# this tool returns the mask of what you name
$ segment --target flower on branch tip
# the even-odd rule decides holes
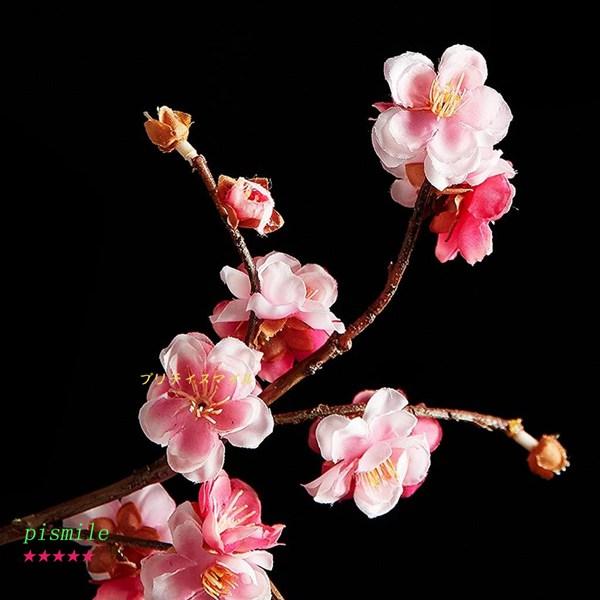
[[[557,436],[547,435],[543,435],[536,446],[530,452],[528,459],[528,465],[533,473],[545,479],[551,479],[555,476],[566,470],[569,465],[566,450],[558,440]]]
[[[215,480],[201,484],[199,491],[197,511],[201,521],[205,545],[214,551],[230,554],[269,549],[277,545],[284,526],[280,524],[272,526],[264,525],[261,520],[261,504],[257,494],[252,487],[238,479],[230,479],[225,471],[221,471]]]
[[[219,337],[232,336],[243,339],[246,334],[250,311],[254,311],[260,322],[254,345],[263,352],[260,377],[267,381],[272,381],[290,369],[296,361],[301,360],[322,346],[333,332],[344,333],[344,324],[329,310],[337,298],[337,281],[322,267],[315,264],[303,265],[292,256],[278,252],[272,252],[268,255],[254,259],[262,292],[252,293],[248,276],[243,266],[236,269],[226,266],[221,271],[221,278],[236,299],[228,301],[223,301],[216,306],[210,321]]]
[[[223,468],[225,449],[221,437],[237,447],[255,448],[272,432],[274,424],[271,412],[262,400],[256,396],[256,375],[259,371],[262,353],[250,348],[238,339],[229,336],[214,345],[206,335],[195,333],[177,335],[167,348],[159,354],[166,377],[154,380],[148,391],[147,401],[140,410],[139,419],[143,431],[150,440],[167,447],[167,459],[170,467],[195,483],[214,479]]]
[[[102,529],[111,533],[157,541],[171,542],[171,535],[168,525],[168,520],[177,506],[161,484],[151,484],[129,495],[65,519],[62,524],[66,528],[80,528],[89,529],[93,523],[96,536]],[[92,579],[102,582],[96,596],[96,600],[108,600],[114,598],[141,600],[143,596],[139,575],[139,570],[142,559],[155,551],[154,549],[114,544],[105,544],[99,543],[93,547],[92,559],[87,564],[88,571]]]
[[[227,176],[220,176],[217,185],[217,195],[222,206],[226,209],[231,226],[235,228],[239,227],[253,229],[262,235],[274,232],[283,225],[284,221],[279,212],[274,209],[275,204],[270,192],[270,181],[265,178],[254,178],[250,179],[240,178],[236,180]]]
[[[434,203],[433,208],[435,215],[430,224],[430,230],[438,235],[436,250],[436,257],[442,262],[454,259],[459,253],[471,265],[482,260],[493,251],[491,224],[498,220],[510,210],[516,190],[509,180],[516,172],[506,160],[498,160],[486,179],[477,184],[470,184],[466,182],[439,192],[438,201]],[[404,206],[411,207],[415,204],[417,193],[425,178],[422,163],[405,164],[405,178],[397,180],[391,187],[391,193],[394,200]]]
[[[487,78],[487,66],[483,55],[468,46],[454,45],[443,52],[436,75],[431,59],[419,53],[408,52],[386,60],[383,71],[391,90],[393,102],[375,104],[380,112],[372,131],[373,146],[385,169],[398,177],[403,177],[406,163],[424,162],[426,179],[439,190],[461,182],[473,183],[473,179],[487,163],[500,157],[499,151],[494,151],[493,146],[505,137],[512,117],[510,109],[500,94],[484,84]]]
[[[147,134],[151,142],[157,146],[161,151],[167,153],[173,151],[178,143],[187,140],[192,120],[191,115],[183,112],[173,110],[167,106],[163,106],[158,109],[158,119],[152,118],[148,113],[144,113],[147,119],[144,125]]]
[[[197,600],[268,600],[271,596],[269,579],[264,571],[272,569],[272,555],[264,550],[256,550],[235,554],[223,553],[208,549],[203,530],[202,520],[190,502],[186,502],[178,507],[169,522],[173,540],[173,551],[157,553],[142,561],[141,576],[146,600],[168,600],[190,598]]]
[[[424,480],[430,465],[430,452],[436,447],[441,437],[441,429],[437,421],[430,419],[423,421],[420,428],[418,419],[406,409],[408,402],[403,394],[391,388],[383,388],[375,392],[369,391],[361,392],[354,400],[365,404],[363,416],[351,418],[340,415],[331,415],[323,418],[316,427],[316,438],[321,456],[332,465],[320,477],[304,486],[317,502],[331,504],[351,494],[359,509],[371,518],[383,515],[392,509],[403,495],[410,496]]]

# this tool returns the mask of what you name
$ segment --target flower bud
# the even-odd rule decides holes
[[[550,479],[564,471],[569,465],[565,448],[561,445],[556,436],[547,435],[543,435],[536,446],[530,452],[528,459],[528,463],[530,468],[533,473],[545,479]]]
[[[163,106],[158,109],[158,119],[153,119],[147,112],[145,115],[148,119],[144,125],[147,134],[151,142],[157,146],[163,152],[170,152],[174,150],[177,144],[187,140],[189,132],[189,128],[192,122],[191,115],[179,111],[175,111],[168,107]]]

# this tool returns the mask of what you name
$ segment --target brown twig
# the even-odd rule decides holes
[[[340,335],[334,333],[323,346],[273,382],[259,395],[268,406],[274,402],[300,381],[318,371],[325,363],[351,349],[353,339],[364,331],[388,305],[395,293],[403,277],[410,260],[420,230],[428,208],[436,193],[429,183],[425,182],[421,187],[413,212],[409,221],[399,254],[389,270],[386,282],[382,291],[366,310],[349,326],[344,334]]]
[[[168,465],[165,456],[142,469],[123,479],[100,489],[56,505],[38,512],[19,518],[14,519],[10,524],[0,529],[0,545],[20,540],[22,540],[26,528],[38,528],[48,524],[59,522],[69,517],[111,501],[125,496],[150,484],[167,480],[175,475]]]
[[[249,251],[244,238],[239,229],[232,226],[229,220],[227,212],[219,200],[217,192],[217,186],[214,178],[208,166],[206,159],[203,155],[199,155],[191,160],[192,165],[200,176],[235,247],[241,260],[245,267],[249,277],[252,293],[260,292],[260,284],[254,261]],[[250,315],[246,337],[246,343],[252,348],[258,325],[258,320],[254,312],[250,311]]]
[[[272,594],[276,600],[285,600],[282,594],[278,589],[272,580],[270,580],[270,585]]]
[[[486,430],[493,430],[508,431],[511,423],[517,421],[471,411],[457,409],[428,407],[424,403],[407,407],[415,416],[472,423]],[[362,414],[366,405],[362,404],[330,405],[321,404],[310,409],[281,413],[274,415],[275,423],[279,425],[299,424],[332,414],[355,416]]]
[[[117,534],[109,534],[107,538],[101,541],[99,540],[94,540],[95,543],[100,544],[115,544],[127,546],[134,546],[144,548],[150,548],[163,551],[168,550],[172,548],[172,544],[155,540]],[[89,539],[89,531],[85,530],[81,530],[81,539]]]

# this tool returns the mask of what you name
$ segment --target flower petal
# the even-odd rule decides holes
[[[247,273],[241,271],[228,266],[226,266],[221,269],[220,275],[221,279],[226,285],[232,294],[237,298],[242,299],[246,299],[250,297],[251,291],[250,281]]]
[[[417,423],[412,432],[413,435],[425,435],[430,452],[436,450],[440,443],[443,435],[443,431],[441,425],[438,420],[428,417],[418,417]]]
[[[435,72],[431,60],[422,54],[413,52],[406,52],[398,56],[387,59],[384,64],[384,76],[390,87],[394,102],[408,108],[428,106],[430,90],[435,77]]]
[[[514,188],[504,175],[497,175],[489,178],[480,185],[475,187],[472,192],[466,195],[464,201],[466,210],[476,218],[486,220],[495,221],[507,213],[511,206],[514,193]]]
[[[337,299],[338,293],[337,281],[322,267],[316,264],[306,264],[294,273],[304,281],[306,288],[308,297],[314,302],[328,308],[334,304]],[[305,307],[304,310],[309,310]]]
[[[374,393],[368,402],[363,415],[363,419],[370,424],[375,418],[385,416],[401,410],[408,405],[408,401],[404,395],[395,389],[389,388],[381,388]]]
[[[229,337],[222,340],[215,345],[208,357],[207,362],[212,365],[217,365],[221,362],[231,358],[238,360],[247,366],[252,375],[256,375],[260,369],[261,361],[263,354],[262,352],[249,348],[244,342],[233,337]]]
[[[303,486],[306,490],[314,499],[318,503],[332,504],[341,499],[347,494],[350,489],[357,461],[343,461],[335,465],[313,481]]]
[[[214,427],[203,418],[192,419],[185,425],[185,427],[176,433],[169,441],[167,453],[167,459],[170,467],[176,472],[185,473],[198,469],[209,459],[219,441]]]
[[[182,398],[171,398],[165,395],[148,401],[140,408],[139,415],[139,419],[140,425],[145,435],[152,441],[163,446],[166,446],[170,438],[183,428],[190,418],[189,407],[188,401]]]
[[[339,415],[331,415],[322,419],[317,427],[316,432],[317,441],[323,458],[328,461],[336,462],[345,458],[354,458],[357,454],[360,455],[365,448],[368,435],[368,424],[361,418],[356,418],[352,419]]]
[[[155,483],[147,486],[122,498],[121,503],[124,505],[130,502],[134,503],[139,512],[143,525],[151,527],[157,530],[160,541],[171,542],[171,535],[167,525],[168,520],[176,508],[175,502],[161,484]]]
[[[484,84],[488,73],[486,61],[482,54],[470,47],[465,45],[457,44],[446,49],[441,58],[438,69],[438,74],[439,84],[443,87],[459,80],[462,75],[462,81],[461,90],[467,90],[475,88]]]
[[[247,425],[236,431],[224,434],[223,435],[232,445],[245,448],[255,448],[259,446],[266,437],[272,433],[274,427],[274,423],[271,411],[261,398],[249,396],[243,401],[252,407],[253,411],[249,418]]]
[[[164,592],[163,585],[164,580],[173,574],[185,571],[196,567],[194,562],[178,554],[164,552],[160,552],[147,557],[142,562],[140,575],[144,590],[145,600],[163,600],[172,596],[168,595],[158,595]],[[191,596],[189,594],[183,598],[186,600]],[[157,586],[155,590],[155,583]]]
[[[192,471],[183,473],[184,477],[193,482],[200,483],[214,479],[219,473],[223,467],[225,455],[225,448],[223,443],[219,439],[217,442],[213,450],[206,461],[201,467]]]
[[[392,456],[392,449],[388,443],[384,442],[377,442],[369,447],[359,460],[357,467],[357,473],[362,473],[374,470]]]
[[[495,90],[487,86],[481,86],[472,90],[466,94],[459,109],[456,114],[456,118],[476,131],[478,143],[483,146],[491,146],[499,142],[505,137],[512,119],[512,114],[508,105],[500,94]]]
[[[402,179],[396,179],[392,185],[390,191],[393,200],[404,207],[413,208],[416,202],[417,194],[417,190],[408,180]]]

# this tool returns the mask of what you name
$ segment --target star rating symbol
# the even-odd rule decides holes
[[[33,558],[35,557],[35,553],[34,553],[30,550],[29,552],[25,553],[24,554],[24,562],[33,562]]]
[[[68,555],[69,562],[76,562],[79,555],[76,551],[72,551],[72,552],[66,555],[67,557]]]
[[[55,562],[62,562],[63,558],[66,555],[59,550],[56,553],[52,554],[54,563]]]
[[[92,559],[93,554],[93,550],[91,549],[86,552],[87,553],[82,553],[82,557],[85,562],[90,562]]]
[[[44,550],[43,552],[38,554],[39,558],[39,562],[48,562],[48,557],[51,555]]]

